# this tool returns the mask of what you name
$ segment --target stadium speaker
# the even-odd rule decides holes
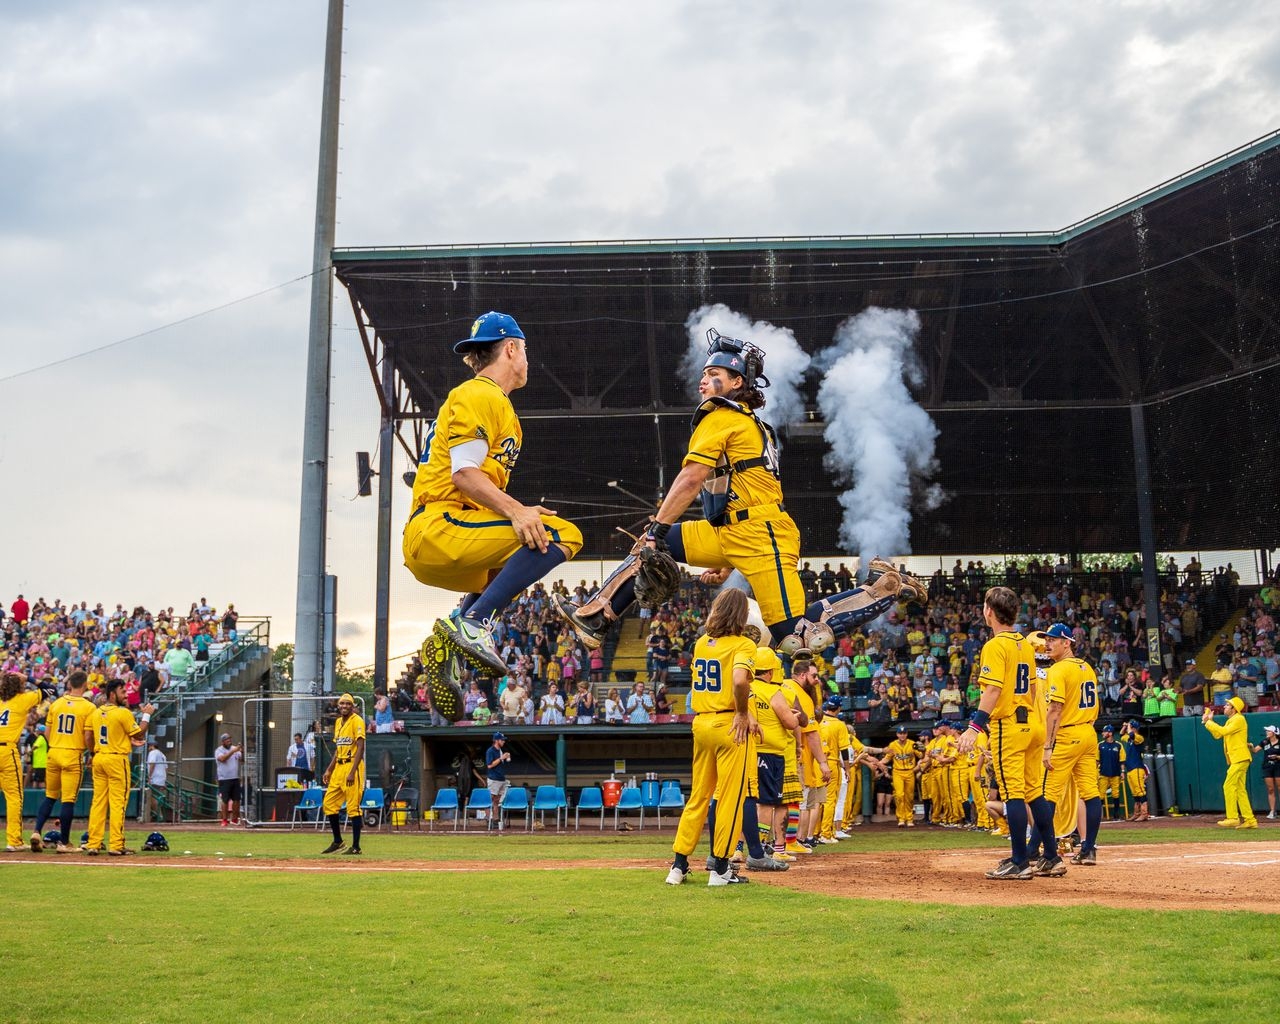
[[[357,480],[357,492],[359,496],[371,496],[371,480],[376,474],[371,467],[370,454],[365,451],[357,451],[356,456]]]

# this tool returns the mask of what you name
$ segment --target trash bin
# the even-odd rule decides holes
[[[604,807],[612,809],[618,805],[623,784],[615,778],[601,782],[603,802]]]

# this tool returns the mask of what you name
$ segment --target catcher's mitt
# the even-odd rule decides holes
[[[635,599],[645,608],[655,608],[669,600],[678,593],[681,577],[679,565],[664,546],[651,547],[646,545],[639,545],[636,554],[639,565],[635,580]]]

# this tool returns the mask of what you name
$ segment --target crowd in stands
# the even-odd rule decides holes
[[[127,611],[122,603],[109,612],[101,602],[91,607],[87,601],[67,604],[58,598],[48,602],[41,596],[31,603],[21,594],[6,607],[0,606],[0,672],[17,672],[43,694],[36,714],[41,724],[48,704],[62,694],[67,675],[78,668],[88,673],[88,696],[97,698],[109,680],[123,679],[128,707],[136,708],[175,685],[180,685],[190,678],[200,664],[215,658],[221,649],[236,639],[239,615],[232,603],[220,612],[202,597],[191,605],[185,616],[171,606],[154,613],[138,605]],[[44,727],[34,722],[21,741],[27,763]]]
[[[1102,714],[1154,718],[1194,712],[1183,677],[1195,670],[1194,658],[1238,601],[1239,578],[1229,566],[1206,573],[1194,557],[1181,570],[1171,557],[1160,572],[1161,680],[1155,680],[1148,664],[1148,635],[1141,569],[1136,560],[1083,568],[1064,559],[986,566],[980,561],[956,562],[950,574],[940,570],[931,577],[929,607],[902,606],[818,656],[817,663],[829,690],[847,698],[859,721],[879,722],[967,718],[979,700],[975,659],[990,634],[982,619],[983,594],[990,585],[1009,585],[1022,596],[1019,628],[1029,632],[1062,621],[1074,629],[1077,652],[1095,667],[1104,689]],[[645,679],[606,679],[606,651],[587,651],[551,607],[542,583],[521,596],[496,624],[495,636],[510,671],[499,680],[464,671],[462,682],[467,720],[493,724],[643,723],[666,720],[673,703],[667,687],[680,684],[714,591],[688,577],[678,598],[639,619],[647,633]],[[1217,703],[1238,692],[1252,709],[1277,689],[1280,666],[1273,647],[1275,606],[1280,602],[1280,583],[1273,579],[1251,602],[1244,620],[1222,642],[1219,671],[1204,683],[1207,698]],[[804,563],[799,573],[810,601],[856,585],[848,567]],[[397,711],[432,710],[417,659],[389,701]],[[557,582],[551,589],[580,604],[593,590],[584,579],[572,592]]]

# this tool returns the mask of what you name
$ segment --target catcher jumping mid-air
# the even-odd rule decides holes
[[[700,403],[692,416],[692,436],[681,468],[645,534],[624,561],[581,608],[562,598],[556,606],[588,647],[599,647],[610,627],[636,599],[646,606],[658,605],[676,593],[680,577],[677,561],[704,567],[703,582],[723,583],[734,569],[742,574],[753,592],[777,648],[788,655],[804,647],[821,652],[839,636],[882,614],[903,598],[924,603],[928,591],[919,581],[878,559],[871,561],[867,584],[808,605],[797,571],[801,535],[783,505],[776,434],[754,411],[765,406],[764,352],[753,344],[722,336],[713,328],[708,331],[708,352],[699,385]],[[695,498],[701,498],[703,520],[678,522]]]

